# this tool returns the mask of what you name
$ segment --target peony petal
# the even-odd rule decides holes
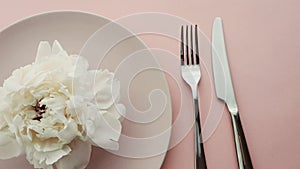
[[[115,133],[118,134],[113,137],[113,140],[118,141],[121,131],[122,127],[120,121],[112,114],[108,112],[107,113],[103,113],[103,116],[105,120],[105,124],[109,126],[106,127],[109,127],[115,131],[113,133],[117,132]]]
[[[7,130],[4,130],[0,131],[0,159],[9,159],[15,157],[16,157],[22,154],[23,150],[22,148],[17,142],[13,135],[6,129]]]
[[[119,146],[117,141],[118,141],[120,136],[121,130],[121,124],[119,120],[115,118],[115,116],[111,114],[107,113],[103,113],[103,114],[99,113],[95,113],[93,119],[88,119],[86,122],[86,126],[87,134],[92,141],[97,145],[100,147],[107,149],[114,150],[118,150]]]
[[[41,105],[47,105],[48,108],[54,111],[59,112],[63,111],[65,107],[66,101],[66,100],[65,96],[52,93],[51,95],[50,93],[50,97],[43,98],[40,102]]]
[[[54,152],[59,150],[63,148],[63,145],[60,143],[53,142],[49,141],[45,141],[43,142],[33,143],[33,147],[36,148],[34,149],[40,152],[46,152],[44,153],[50,152]]]
[[[123,118],[121,118],[126,116],[126,109],[124,105],[122,104],[115,104],[108,110],[106,111],[114,115],[117,119],[122,120],[123,120]]]
[[[51,49],[50,45],[48,41],[41,41],[39,44],[36,57],[35,63],[39,62],[45,58],[46,57],[50,56],[51,54]]]
[[[87,72],[87,70],[89,66],[88,60],[86,58],[79,56],[77,57],[76,58],[76,62],[74,64],[74,72],[72,73],[75,73],[71,76],[74,77],[85,76],[85,75]],[[70,56],[73,57],[75,56]]]
[[[120,81],[116,79],[114,79],[112,83],[112,95],[114,102],[119,102],[120,98]]]
[[[46,165],[51,165],[57,162],[58,160],[67,155],[71,152],[71,148],[69,146],[65,145],[64,147],[58,150],[49,152],[41,152],[35,151],[33,157],[35,158],[33,159],[39,160],[40,164],[42,162],[45,162]]]
[[[115,98],[114,93],[119,93],[118,83],[113,83],[113,73],[112,73],[107,70],[101,71],[103,70],[98,70],[95,77],[94,91],[95,95],[95,99],[97,103],[98,107],[99,105],[101,109],[106,109],[110,107],[113,103]]]
[[[71,151],[70,147],[68,146],[64,146],[63,149],[53,152],[49,153],[50,152],[45,153],[47,154],[46,163],[48,165],[53,164],[63,157],[64,156],[70,153]]]
[[[48,75],[46,73],[42,72],[36,72],[32,70],[26,73],[24,78],[23,79],[23,85],[25,86],[29,86],[36,87],[40,85],[47,77]]]
[[[3,114],[9,110],[7,110],[9,106],[6,102],[5,99],[5,98],[7,95],[7,94],[6,90],[2,87],[0,87],[0,104],[1,102],[0,110],[1,114],[0,112],[0,130],[7,126],[7,123],[4,118]]]
[[[7,91],[8,92],[12,92],[19,91],[23,86],[20,81],[20,76],[19,78],[17,74],[16,76],[12,76],[5,80],[3,84],[3,86]]]
[[[66,156],[61,159],[55,164],[57,168],[58,169],[85,169],[88,164],[90,159],[91,153],[91,144],[87,142],[83,142],[79,140],[76,140],[72,142],[71,145],[72,150],[70,154]]]
[[[73,77],[73,85],[72,83],[73,91],[73,95],[81,97],[86,98],[89,100],[91,100],[94,96],[93,89],[92,91],[93,79],[93,75],[90,73],[86,73],[86,74],[81,76],[75,77]]]
[[[76,123],[73,119],[70,119],[62,130],[58,133],[57,137],[62,141],[68,143],[72,141],[76,136],[80,135],[79,130],[78,132],[78,127]]]
[[[57,40],[55,40],[52,46],[52,54],[55,55],[59,54],[60,52],[64,52],[64,50],[61,45]]]
[[[126,107],[122,104],[118,104],[117,107],[118,112],[120,115],[119,120],[123,121],[126,115]]]
[[[1,130],[5,127],[7,126],[7,122],[5,121],[3,117],[2,118],[0,114],[0,130]]]
[[[80,124],[82,124],[82,120],[84,119],[84,113],[80,113],[83,112],[84,112],[85,108],[85,104],[83,98],[79,96],[71,96],[70,99],[70,101],[67,101],[67,110],[73,117],[75,116],[79,117]]]
[[[3,101],[1,100],[5,99],[6,95],[7,97],[8,92],[2,87],[0,87],[0,100]]]

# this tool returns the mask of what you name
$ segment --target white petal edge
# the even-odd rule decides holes
[[[109,113],[103,113],[105,114],[97,113],[96,114],[94,118],[95,119],[90,119],[86,121],[86,124],[87,134],[91,140],[94,144],[105,149],[114,150],[118,150],[119,146],[118,142],[121,132],[121,128],[122,128],[121,124],[119,120],[115,118],[115,116]]]
[[[58,169],[85,169],[88,164],[89,163],[92,149],[91,148],[91,144],[87,142],[83,142],[79,140],[76,140],[72,142],[71,145],[72,150],[70,154],[66,156],[61,159],[55,164],[57,168]]]
[[[16,139],[7,131],[0,131],[0,159],[4,159],[2,160],[8,159],[19,156],[20,155],[24,152],[23,151],[22,147],[18,144]]]
[[[67,155],[71,152],[71,148],[70,147],[65,145],[62,149],[56,151],[50,152],[45,153],[46,157],[46,161],[45,161],[47,165],[51,165],[53,164],[63,157]]]
[[[80,135],[80,133],[78,131],[77,127],[78,127],[76,123],[73,119],[69,119],[68,122],[65,123],[65,127],[59,132],[57,136],[61,141],[68,142],[72,140],[78,135]]]
[[[41,41],[39,44],[37,51],[36,59],[35,61],[36,63],[41,61],[44,58],[51,55],[51,47],[48,41]]]
[[[52,54],[56,55],[63,51],[64,51],[64,50],[61,45],[57,40],[55,40],[52,46]]]

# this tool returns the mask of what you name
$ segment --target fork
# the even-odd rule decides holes
[[[193,100],[194,104],[194,116],[195,120],[194,131],[194,149],[195,147],[194,156],[195,156],[194,163],[194,169],[207,169],[205,157],[201,132],[200,115],[199,111],[198,98],[198,94],[197,90],[199,81],[201,77],[200,66],[199,51],[198,44],[198,40],[197,25],[194,26],[195,37],[193,40],[193,27],[191,24],[190,29],[190,33],[189,32],[188,26],[186,26],[186,30],[185,43],[184,42],[184,26],[181,26],[181,46],[180,50],[181,64],[181,75],[183,79],[190,87],[192,91]],[[190,47],[188,44],[189,38],[189,34],[190,36]],[[194,44],[195,46],[195,55],[194,52]]]

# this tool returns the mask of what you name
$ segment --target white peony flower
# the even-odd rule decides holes
[[[19,69],[15,70],[9,78],[4,81],[3,87],[0,87],[0,159],[7,159],[18,156],[25,153],[28,161],[36,168],[52,169],[54,164],[59,169],[85,168],[89,162],[92,145],[99,146],[106,149],[114,150],[118,150],[118,140],[120,136],[121,130],[120,116],[118,112],[125,113],[125,107],[119,103],[119,82],[113,79],[114,74],[106,70],[88,70],[88,65],[87,60],[79,56],[69,56],[63,49],[59,43],[55,41],[51,49],[49,42],[41,42],[38,48],[37,56],[35,62]]]

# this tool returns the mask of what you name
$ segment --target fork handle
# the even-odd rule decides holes
[[[239,115],[239,113],[234,113],[236,114],[231,114],[232,122],[233,126],[235,143],[236,149],[237,157],[239,168],[240,169],[253,169],[253,168],[246,140],[242,126]]]
[[[194,167],[196,169],[207,169],[206,161],[205,156],[203,143],[201,130],[200,117],[199,108],[198,99],[194,99],[195,120],[194,131],[195,154]]]

